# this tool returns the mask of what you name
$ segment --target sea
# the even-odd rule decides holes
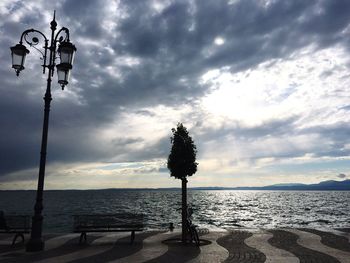
[[[332,228],[350,227],[350,191],[255,191],[221,190],[192,190],[188,189],[188,203],[193,209],[192,221],[200,227],[213,230],[239,228],[268,228],[287,227]],[[114,214],[127,212],[136,213],[141,213],[145,215],[145,224],[147,229],[163,229],[168,227],[171,222],[178,228],[181,222],[181,190],[132,190],[110,189],[108,190],[53,190],[45,191],[43,200],[44,232],[71,232],[73,227],[73,215],[86,214]],[[10,215],[33,215],[36,191],[0,191],[0,210]]]

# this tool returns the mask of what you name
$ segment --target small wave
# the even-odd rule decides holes
[[[263,206],[259,206],[259,209],[264,210],[269,209],[269,207]]]
[[[233,223],[233,224],[238,222],[238,220],[234,219],[233,220],[229,220],[226,222],[230,224]]]
[[[330,224],[331,222],[328,220],[322,219],[319,219],[311,222],[320,223]]]
[[[238,224],[234,223],[236,224],[230,224],[227,226],[232,227],[243,227],[243,225]]]

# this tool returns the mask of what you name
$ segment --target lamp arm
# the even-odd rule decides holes
[[[23,32],[20,39],[20,44],[23,44],[23,38],[25,42],[31,47],[32,47],[39,52],[42,56],[42,58],[40,58],[44,61],[43,68],[43,73],[45,73],[45,68],[47,67],[46,62],[48,46],[48,40],[46,36],[40,31],[35,29],[28,29]],[[44,53],[39,49],[35,46],[38,45],[40,41],[39,40],[37,37],[33,37],[31,40],[27,39],[27,36],[32,33],[37,33],[43,37],[45,42],[44,49]]]
[[[45,41],[49,41],[48,40],[44,34],[40,31],[35,29],[27,29],[29,30],[25,30],[22,34],[20,40],[20,44],[24,43],[23,42],[23,37],[24,39],[29,45],[37,45],[38,44],[38,40],[36,41],[35,42],[33,37],[32,41],[33,41],[33,42],[29,41],[26,38],[26,36],[30,33],[36,32],[37,33],[41,35],[45,40]],[[34,43],[34,44],[33,43],[34,41]]]
[[[62,27],[57,33],[54,39],[54,42],[57,43],[57,39],[59,35],[60,35],[62,31],[64,31],[66,35],[65,34],[65,38],[64,38],[61,36],[58,40],[58,42],[67,41],[69,42],[70,41],[69,36],[69,29],[64,27]]]

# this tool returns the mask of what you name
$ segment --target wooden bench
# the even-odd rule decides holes
[[[6,215],[5,217],[4,213],[0,214],[0,234],[15,234],[15,235],[12,242],[12,246],[14,245],[18,237],[22,237],[22,241],[24,244],[24,234],[29,233],[30,233],[30,216],[26,215]]]
[[[143,231],[143,214],[119,213],[121,214],[102,214],[80,215],[74,215],[74,233],[81,233],[79,243],[82,243],[83,239],[86,243],[86,237],[88,232],[131,232],[131,243],[133,243],[135,236],[135,231]]]

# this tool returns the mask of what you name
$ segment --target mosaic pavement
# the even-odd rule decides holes
[[[200,247],[191,244],[183,245],[173,240],[181,236],[179,232],[148,231],[136,234],[135,242],[130,245],[130,233],[117,233],[107,234],[103,233],[89,234],[87,243],[79,246],[79,234],[51,234],[45,235],[45,251],[32,253],[25,252],[24,245],[20,243],[11,248],[12,235],[0,235],[0,262],[114,262],[132,263],[137,262],[160,263],[185,262],[194,263],[198,262],[257,263],[263,262],[290,263],[339,263],[350,263],[350,228],[322,230],[314,229],[291,229],[273,229],[269,230],[255,229],[245,229],[217,232],[205,232],[200,235],[201,243]]]

